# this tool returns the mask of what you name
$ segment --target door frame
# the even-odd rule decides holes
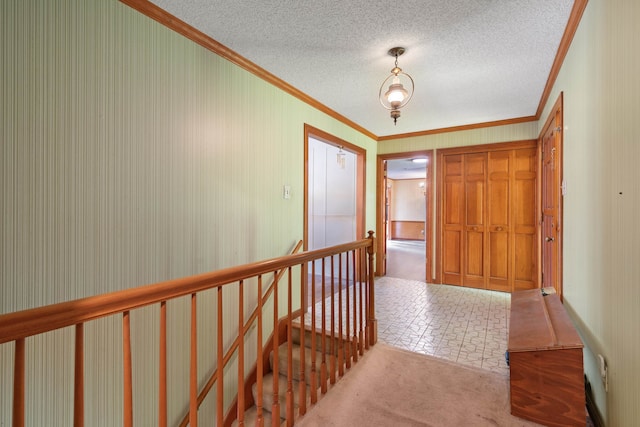
[[[543,208],[542,191],[543,187],[542,170],[543,163],[542,152],[544,137],[550,129],[554,129],[554,135],[556,139],[556,150],[555,154],[557,166],[555,170],[554,181],[550,184],[558,190],[556,194],[557,218],[556,219],[556,234],[555,238],[556,246],[556,252],[555,256],[556,266],[556,271],[554,275],[554,287],[561,301],[563,300],[563,217],[563,134],[564,129],[563,124],[563,92],[561,92],[553,106],[538,137],[539,179],[538,199],[539,237],[539,276],[538,278],[541,288],[544,284],[542,278],[542,273],[544,268],[543,263],[544,258],[543,253],[545,246],[543,241],[544,237],[542,220],[543,216]]]
[[[375,276],[381,276],[386,274],[384,261],[386,256],[386,241],[387,237],[386,228],[384,223],[385,213],[385,191],[386,173],[385,161],[395,159],[402,159],[420,157],[428,159],[427,164],[427,172],[425,180],[426,192],[425,202],[426,206],[425,231],[425,279],[426,283],[433,283],[432,267],[433,259],[432,255],[433,251],[433,214],[434,206],[433,202],[434,150],[418,150],[416,151],[398,153],[378,154],[377,159],[376,172],[377,176],[376,181],[376,255]]]
[[[361,239],[365,238],[365,220],[366,216],[365,205],[366,171],[365,167],[366,163],[366,149],[355,145],[305,123],[304,128],[304,204],[303,213],[304,217],[303,222],[303,249],[308,251],[309,229],[309,207],[310,195],[308,194],[309,176],[309,146],[308,142],[311,137],[327,144],[342,148],[344,150],[356,155],[356,239]]]

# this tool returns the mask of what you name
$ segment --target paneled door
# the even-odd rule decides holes
[[[541,242],[542,248],[542,286],[555,288],[560,296],[562,291],[558,278],[558,243],[559,221],[559,198],[560,180],[558,170],[559,155],[558,148],[560,128],[552,123],[544,132],[542,140],[542,224]]]
[[[514,150],[489,152],[488,161],[488,194],[487,198],[488,232],[488,289],[504,291],[531,289],[536,287],[537,280],[536,201],[536,166],[537,152],[535,148],[523,148]]]
[[[508,151],[488,152],[488,179],[487,210],[488,240],[488,279],[487,288],[492,290],[509,291],[511,287],[510,280],[512,273],[512,268],[511,264],[513,243],[511,237],[510,207],[511,203],[511,178],[513,166],[513,151]]]
[[[443,212],[442,217],[442,242],[443,264],[442,268],[443,282],[447,284],[462,285],[462,276],[463,254],[462,249],[465,199],[464,194],[463,167],[463,156],[459,155],[444,156],[443,169],[443,185],[444,189],[442,197]]]
[[[485,271],[486,249],[485,238],[486,234],[485,211],[486,206],[485,193],[487,174],[487,153],[477,153],[464,155],[464,201],[465,209],[464,224],[464,238],[462,243],[464,254],[463,282],[465,286],[485,289],[486,276]]]
[[[536,141],[524,141],[519,143],[509,143],[467,148],[468,152],[458,149],[446,150],[439,158],[441,163],[440,202],[440,254],[441,279],[443,283],[510,292],[522,289],[531,289],[538,286],[538,218],[536,205],[538,174]]]
[[[512,291],[538,288],[538,254],[537,225],[538,217],[536,208],[538,157],[536,148],[514,150],[514,167],[512,191],[513,195],[512,210],[513,266],[513,276]]]

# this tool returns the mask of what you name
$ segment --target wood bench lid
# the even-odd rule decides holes
[[[513,352],[561,349],[582,348],[583,344],[572,322],[556,294],[543,296],[538,288],[533,290],[514,292],[511,296],[511,308],[509,334],[508,351]]]

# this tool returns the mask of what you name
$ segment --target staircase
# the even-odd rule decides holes
[[[277,419],[276,425],[287,426],[287,419],[296,420],[316,402],[320,394],[327,393],[328,384],[334,384],[341,375],[351,366],[351,361],[357,361],[358,353],[353,340],[325,335],[322,343],[323,331],[317,330],[314,338],[309,326],[305,327],[304,339],[301,338],[301,324],[293,323],[291,330],[291,345],[286,341],[278,346],[277,355],[272,351],[269,356],[269,373],[264,375],[262,383],[262,408],[263,426],[269,427],[274,425],[273,417]],[[244,426],[257,426],[258,408],[255,404],[244,411]],[[254,383],[251,387],[253,402],[259,402],[258,384]],[[304,375],[301,375],[301,354],[304,354]],[[302,384],[304,384],[304,405],[300,405],[301,399]],[[277,404],[273,388],[277,377]],[[231,426],[240,426],[237,418]],[[288,408],[286,400],[291,400],[293,405]],[[274,416],[273,411],[279,411],[279,416]],[[293,363],[289,364],[290,357]]]
[[[375,318],[374,256],[375,241],[371,230],[367,238],[311,251],[298,252],[302,242],[289,255],[182,278],[0,315],[0,345],[8,343],[13,346],[13,392],[0,396],[0,412],[11,407],[12,426],[25,427],[27,410],[45,410],[46,406],[35,397],[37,393],[27,392],[28,380],[37,375],[27,359],[28,354],[45,351],[40,340],[26,339],[70,326],[75,329],[75,339],[67,361],[74,369],[64,380],[73,390],[73,410],[65,424],[83,427],[86,415],[94,412],[85,406],[85,336],[91,333],[91,340],[112,340],[111,336],[101,334],[84,325],[101,318],[117,319],[122,325],[122,393],[110,393],[124,397],[122,402],[101,402],[107,409],[121,407],[124,426],[132,426],[136,397],[146,397],[148,390],[133,388],[135,357],[158,357],[157,417],[159,426],[168,426],[168,398],[168,385],[188,364],[189,378],[188,406],[178,426],[197,426],[199,408],[211,391],[215,389],[215,426],[229,426],[238,417],[238,425],[253,425],[260,412],[263,425],[292,425],[329,388],[377,339],[377,322]],[[199,338],[197,309],[200,305],[205,310],[215,310],[215,326],[207,322],[208,341],[216,341],[215,368],[201,385],[198,373],[211,368],[198,365]],[[134,348],[131,343],[132,331],[147,331],[148,323],[136,321],[136,312],[146,307],[157,313],[159,348]],[[190,329],[189,347],[180,358],[167,358],[169,321]],[[309,321],[304,326],[292,323],[300,317],[300,310],[294,312],[294,286],[309,285],[311,300],[307,302],[305,291],[299,292],[299,307],[309,307]],[[241,385],[236,402],[225,406],[225,375],[235,374]],[[255,370],[248,375],[245,369],[245,345],[254,339],[257,358]],[[235,330],[226,317],[230,309],[238,315],[237,337],[225,348],[224,342]],[[258,296],[256,308],[248,316],[244,306],[245,292]],[[168,302],[185,297],[190,299],[190,307],[177,307]],[[268,341],[263,339],[263,331],[277,331]],[[245,383],[249,377],[256,383],[252,397],[251,386]],[[320,296],[316,295],[317,286],[321,286]]]

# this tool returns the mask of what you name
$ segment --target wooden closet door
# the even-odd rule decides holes
[[[443,158],[442,173],[443,178],[442,207],[442,267],[443,283],[454,285],[462,285],[462,249],[464,206],[463,155],[450,155]]]
[[[465,220],[463,247],[463,277],[462,282],[464,286],[479,288],[486,288],[485,259],[486,247],[486,237],[485,208],[486,204],[485,193],[487,174],[487,153],[464,155]]]
[[[514,163],[513,196],[512,208],[514,257],[513,262],[514,276],[513,291],[538,288],[538,278],[537,274],[538,268],[537,262],[538,258],[536,200],[537,174],[537,152],[535,148],[515,150]]]
[[[487,262],[488,282],[487,289],[511,292],[512,284],[511,264],[512,254],[510,208],[512,196],[511,191],[511,185],[513,154],[513,150],[504,151],[488,152],[487,210],[488,239]]]
[[[482,147],[475,152],[458,149],[450,154],[443,153],[439,159],[442,164],[440,195],[440,261],[442,283],[510,292],[538,287],[538,217],[536,205],[537,197],[537,163],[538,151],[534,140],[515,144],[506,143],[499,146]]]

